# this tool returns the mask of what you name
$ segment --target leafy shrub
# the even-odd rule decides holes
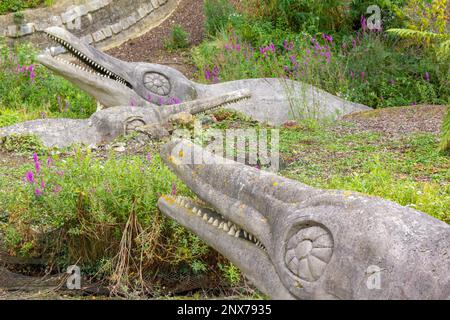
[[[396,28],[387,31],[405,39],[409,42],[419,46],[434,47],[437,54],[437,58],[442,61],[447,61],[450,54],[450,36],[447,31],[447,10],[448,12],[447,0],[432,0],[426,2],[415,0],[408,0],[407,4],[402,10],[398,10],[398,14],[405,19],[406,28],[402,29]]]
[[[378,6],[381,10],[381,25],[383,29],[400,26],[402,18],[397,14],[398,10],[403,6],[405,0],[352,0],[350,6],[348,14],[348,21],[351,30],[358,30],[360,26],[361,17],[364,16],[368,18],[370,14],[366,12],[369,7],[374,5]]]
[[[172,28],[171,32],[171,36],[170,39],[166,40],[165,44],[164,44],[166,49],[173,50],[185,48],[187,48],[189,44],[189,40],[188,39],[189,35],[187,31],[181,26],[180,25],[176,25]]]
[[[204,10],[206,18],[205,27],[208,34],[214,35],[225,28],[229,21],[230,16],[234,13],[234,9],[228,0],[205,0],[204,5]]]

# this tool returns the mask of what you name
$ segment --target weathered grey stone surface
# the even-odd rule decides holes
[[[278,125],[294,118],[333,118],[359,111],[372,109],[363,105],[350,102],[330,94],[320,89],[304,83],[282,79],[248,79],[222,83],[205,86],[196,85],[200,97],[236,90],[239,88],[248,88],[252,90],[252,99],[235,104],[229,107],[244,113],[261,122],[267,122],[271,124]]]
[[[168,106],[163,109],[150,106],[144,107],[122,106],[102,110],[95,113],[88,119],[83,120],[65,119],[47,119],[24,122],[8,127],[0,128],[0,137],[15,135],[37,135],[46,147],[66,147],[76,143],[88,145],[95,145],[107,143],[121,135],[127,134],[144,126],[160,127],[162,130],[152,130],[155,132],[165,132],[164,125],[168,122],[178,119],[175,115],[182,113],[196,114],[250,97],[249,91],[242,90],[225,94],[214,98],[199,100]],[[164,136],[166,134],[159,134],[154,136],[156,138]]]
[[[51,26],[59,26],[75,32],[81,37],[91,36],[95,33],[97,41],[96,46],[103,48],[110,48],[141,34],[169,15],[178,4],[178,0],[164,1],[154,10],[150,0],[136,0],[131,2],[127,0],[58,0],[54,5],[43,8],[24,10],[24,21],[23,25],[16,26],[14,19],[14,14],[0,15],[0,34],[11,39],[7,43],[11,45],[16,41],[31,42],[42,48],[49,44],[37,31],[42,31]],[[115,37],[111,37],[109,31],[104,29],[112,25],[116,25],[114,29]],[[30,28],[30,24],[34,24],[35,28]],[[105,37],[101,36],[102,32]]]
[[[213,155],[185,140],[172,142],[165,146],[161,154],[165,162],[174,172],[206,205],[199,204],[190,199],[167,196],[161,197],[158,204],[161,211],[195,233],[235,264],[261,291],[275,299],[450,299],[450,226],[417,210],[401,206],[393,202],[350,192],[316,189],[294,181]]]

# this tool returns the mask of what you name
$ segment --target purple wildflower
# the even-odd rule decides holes
[[[151,165],[152,161],[152,157],[151,153],[148,153],[147,156],[147,160]]]
[[[361,21],[361,28],[364,34],[366,32],[367,28],[367,21],[364,15],[362,15],[361,18],[360,23]]]
[[[42,196],[42,191],[38,188],[36,188],[34,194],[35,192],[35,196],[38,197]]]
[[[55,187],[53,191],[55,193],[60,193],[62,191],[62,187],[58,185],[56,186]]]
[[[50,157],[48,157],[46,163],[47,167],[51,167],[53,162],[53,159]]]
[[[292,50],[294,46],[293,42],[289,42],[289,44],[287,40],[285,40],[283,44],[283,46],[286,51],[290,51]]]
[[[205,69],[204,74],[205,80],[210,81],[212,76],[212,72],[208,69]]]
[[[176,194],[177,196],[177,187],[175,182],[173,182],[172,187],[171,195],[175,196]]]
[[[32,171],[28,171],[26,174],[26,178],[25,176],[27,182],[31,184],[34,184],[35,180],[34,182],[34,175]]]
[[[40,165],[37,153],[34,153],[33,156],[34,163],[35,167],[36,173],[40,173]]]
[[[424,80],[428,82],[430,81],[430,76],[429,72],[425,72],[424,76]]]

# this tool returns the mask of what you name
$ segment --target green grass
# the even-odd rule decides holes
[[[446,222],[450,224],[450,190],[448,182],[450,178],[450,159],[438,151],[438,137],[431,134],[423,134],[407,136],[397,140],[388,140],[381,134],[372,132],[343,134],[335,132],[330,124],[325,124],[319,127],[295,129],[282,129],[280,141],[280,150],[288,166],[282,170],[281,174],[315,187],[356,191],[366,194],[392,200],[402,205],[411,206]]]

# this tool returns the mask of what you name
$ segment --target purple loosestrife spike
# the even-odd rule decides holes
[[[53,159],[50,157],[48,157],[46,162],[47,166],[47,167],[51,167],[53,162]]]
[[[151,165],[152,161],[152,157],[151,153],[148,153],[147,156],[147,160]]]
[[[35,180],[34,182],[34,175],[32,171],[28,171],[26,174],[26,181],[31,184],[34,184]]]
[[[60,193],[62,191],[62,187],[58,185],[56,186],[55,187],[53,191],[55,192],[53,193]]]
[[[38,197],[42,196],[42,191],[38,188],[36,188],[34,194],[35,192],[35,196]]]
[[[176,194],[177,196],[177,187],[175,182],[173,182],[172,187],[171,195],[175,196]]]
[[[43,182],[42,180],[41,185],[42,190],[44,190],[46,186],[46,184],[44,180]]]
[[[40,173],[40,165],[37,153],[34,153],[33,156],[34,163],[36,171],[36,173]]]
[[[429,72],[425,72],[424,76],[424,80],[428,82],[430,81],[430,76]]]
[[[209,81],[211,80],[212,74],[210,70],[209,69],[205,69],[204,73],[205,79],[205,80]]]
[[[367,28],[367,21],[364,15],[362,15],[361,18],[361,28],[364,34],[366,32]]]

